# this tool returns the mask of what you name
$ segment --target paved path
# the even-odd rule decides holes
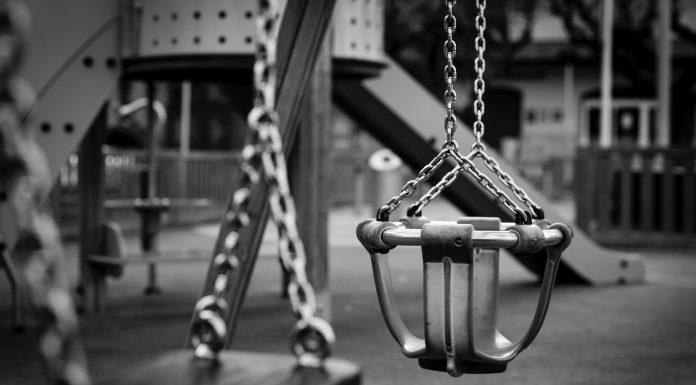
[[[402,356],[383,323],[374,292],[368,258],[355,239],[354,230],[357,221],[363,217],[346,209],[333,211],[330,222],[332,311],[338,339],[336,355],[359,362],[363,367],[365,383],[374,384],[605,384],[696,384],[696,256],[685,253],[650,253],[645,255],[648,263],[648,282],[644,285],[595,288],[579,286],[561,286],[556,289],[546,323],[535,343],[511,364],[506,374],[470,375],[455,380],[445,374],[420,370],[416,362]],[[160,271],[164,294],[154,297],[141,296],[146,276],[146,268],[129,266],[123,279],[110,282],[109,310],[102,314],[87,314],[82,317],[83,331],[93,375],[97,380],[111,377],[120,370],[167,350],[181,349],[193,306],[203,281],[206,266],[202,264],[161,266]],[[271,234],[264,242],[235,339],[235,349],[287,352],[287,337],[293,323],[287,303],[279,297],[279,268],[274,256],[273,238]],[[30,336],[9,334],[9,313],[8,288],[4,279],[0,279],[0,385],[31,385],[43,383],[34,339]],[[509,258],[501,261],[501,306],[499,324],[512,337],[520,335],[531,319],[537,295],[536,278]],[[406,323],[415,331],[422,330],[422,282],[418,252],[412,249],[394,254],[393,280],[398,291],[397,298]],[[169,230],[161,235],[162,249],[198,246],[210,249],[216,235],[216,227],[212,225],[186,229]],[[433,207],[431,218],[451,218],[457,216],[446,206]],[[75,256],[75,245],[67,245],[68,255]],[[136,240],[129,240],[134,248]]]

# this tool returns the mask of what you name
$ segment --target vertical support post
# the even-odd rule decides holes
[[[638,143],[638,147],[644,149],[649,147],[650,143],[649,133],[650,129],[650,118],[649,120],[650,105],[647,103],[641,103],[639,108],[639,126]]]
[[[602,32],[602,56],[601,79],[601,119],[599,143],[600,147],[606,148],[610,146],[612,141],[612,94],[612,62],[613,40],[613,20],[614,0],[603,0],[603,7]]]
[[[103,286],[104,277],[94,272],[87,263],[88,255],[100,253],[100,228],[105,219],[103,203],[105,192],[105,164],[102,151],[106,133],[108,104],[105,103],[88,130],[79,147],[78,180],[78,200],[80,216],[79,226],[80,254],[80,278],[79,289],[83,294],[83,304],[87,307],[91,297],[94,310],[100,311],[103,305],[99,291]]]
[[[152,198],[156,197],[156,189],[157,177],[156,173],[157,163],[157,144],[158,134],[155,130],[156,116],[154,109],[154,101],[156,93],[155,85],[153,81],[149,81],[147,85],[147,100],[148,105],[147,110],[147,136],[148,140],[147,163],[147,186],[144,198]]]
[[[589,108],[586,102],[581,104],[579,110],[578,125],[579,123],[579,130],[578,147],[588,147],[591,141],[589,131]]]
[[[147,98],[148,102],[147,115],[148,142],[147,161],[147,168],[145,172],[145,177],[141,178],[141,198],[151,200],[157,196],[156,185],[157,187],[157,142],[159,133],[155,131],[155,126],[157,117],[154,108],[154,104],[156,93],[155,82],[149,81],[147,85]],[[159,219],[160,211],[153,207],[143,207],[141,213],[141,248],[146,253],[157,249],[156,238],[159,225]],[[145,294],[149,295],[161,293],[161,290],[157,284],[157,266],[153,263],[148,263],[148,283],[145,289]]]
[[[672,49],[671,28],[672,0],[660,0],[658,20],[657,66],[658,70],[658,76],[657,93],[658,97],[657,124],[658,133],[657,138],[657,144],[662,147],[669,147],[671,140],[671,118],[670,114],[671,98],[671,69]]]
[[[187,189],[188,183],[188,158],[190,150],[191,115],[191,106],[192,86],[190,81],[182,81],[181,100],[180,131],[179,146],[179,166],[178,170],[179,190],[179,197],[183,199],[189,198]]]
[[[303,102],[301,123],[291,161],[293,172],[293,194],[297,202],[299,230],[307,253],[307,275],[314,288],[317,300],[318,316],[330,320],[330,295],[328,277],[329,252],[328,243],[328,212],[329,200],[327,186],[327,169],[330,128],[332,123],[331,114],[331,80],[332,74],[330,40],[325,38],[318,55],[315,67],[310,79],[309,88]]]
[[[563,74],[563,95],[564,117],[564,126],[568,133],[574,132],[578,129],[576,127],[577,121],[576,112],[577,106],[575,96],[575,72],[573,62],[565,62]],[[590,135],[587,131],[583,132],[581,129],[580,133],[580,137]],[[582,141],[589,142],[588,137],[580,140]]]

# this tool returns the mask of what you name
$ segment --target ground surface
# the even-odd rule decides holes
[[[556,288],[545,325],[534,344],[513,361],[505,374],[469,375],[456,379],[442,373],[420,370],[415,361],[404,357],[386,329],[377,304],[368,258],[354,238],[354,227],[359,217],[346,209],[331,213],[331,279],[333,324],[338,338],[335,355],[361,364],[365,384],[603,384],[696,384],[696,254],[653,252],[644,255],[648,265],[648,279],[645,285],[604,287],[562,286]],[[82,315],[82,326],[91,372],[95,380],[112,379],[118,371],[151,358],[161,352],[182,347],[190,316],[204,277],[206,265],[198,264],[161,266],[160,271],[163,294],[152,298],[141,295],[146,275],[145,267],[129,267],[123,279],[110,282],[109,307],[105,313]],[[279,295],[279,267],[272,255],[272,240],[267,240],[262,249],[234,342],[234,349],[286,353],[288,334],[293,324],[288,305]],[[0,278],[0,385],[31,385],[44,383],[33,337],[29,334],[14,334],[9,331],[9,291],[4,275]],[[502,259],[499,321],[501,329],[512,338],[520,335],[530,322],[537,298],[536,279],[512,260]],[[397,299],[406,322],[414,331],[422,330],[421,276],[418,250],[411,250],[394,255],[392,276],[398,291]],[[211,248],[216,232],[214,225],[165,232],[160,240],[163,250],[197,246]],[[75,255],[75,245],[67,245],[68,256]]]

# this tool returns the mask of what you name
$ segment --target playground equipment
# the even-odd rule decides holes
[[[266,383],[351,384],[360,383],[359,370],[353,363],[328,358],[334,338],[331,326],[316,315],[317,311],[313,288],[307,279],[304,249],[297,228],[294,201],[290,192],[279,127],[280,119],[276,107],[276,44],[280,20],[276,1],[259,1],[259,11],[256,17],[256,59],[254,70],[255,102],[248,119],[252,130],[250,143],[245,147],[242,167],[243,181],[233,195],[225,218],[227,224],[223,248],[213,261],[216,271],[213,295],[204,295],[197,303],[190,337],[195,360],[188,354],[178,352],[166,355],[154,363],[115,379],[115,383],[135,384],[156,382],[177,383]],[[3,217],[15,219],[2,232],[4,241],[26,260],[25,277],[33,303],[45,312],[47,328],[40,346],[51,383],[72,384],[90,384],[78,331],[78,325],[62,263],[58,234],[50,217],[39,210],[38,204],[48,191],[44,184],[50,179],[45,160],[29,131],[15,124],[3,126],[2,165],[4,173],[2,189],[4,194]],[[270,192],[270,208],[281,235],[279,245],[281,260],[291,279],[288,288],[293,311],[298,320],[290,340],[295,358],[273,355],[234,353],[220,353],[230,338],[225,319],[229,306],[226,300],[231,274],[246,258],[246,251],[239,242],[242,234],[251,221],[249,203],[262,177],[266,177]],[[16,70],[28,33],[26,10],[20,2],[3,2],[1,11],[11,21],[1,33],[16,41],[9,61],[0,70],[11,80],[2,85],[6,88],[17,83]],[[324,22],[314,26],[324,34],[334,2],[322,2],[329,6],[317,7]],[[11,109],[17,118],[22,109]]]
[[[132,200],[121,200],[108,202],[110,207],[122,207],[134,209],[140,216],[141,224],[140,228],[141,252],[129,255],[125,250],[125,243],[121,229],[116,223],[101,224],[102,232],[99,236],[101,243],[98,254],[89,255],[87,259],[92,275],[90,282],[91,289],[94,295],[94,306],[97,311],[104,309],[105,301],[107,276],[120,277],[125,264],[146,263],[148,267],[148,281],[144,294],[159,294],[161,290],[157,283],[157,264],[175,262],[191,262],[207,260],[206,251],[189,250],[182,253],[163,253],[158,251],[157,236],[161,227],[161,216],[173,206],[205,207],[211,203],[207,199],[172,199],[159,195],[157,188],[157,180],[159,172],[157,165],[157,155],[158,151],[157,140],[165,126],[167,115],[164,105],[153,97],[152,86],[148,90],[149,97],[143,97],[122,105],[114,110],[119,119],[125,119],[139,110],[147,109],[148,131],[146,135],[148,144],[146,165],[140,169],[140,197]]]
[[[89,177],[95,185],[100,185],[103,172],[97,165],[102,161],[93,154],[102,143],[98,129],[84,135],[95,114],[119,75],[132,78],[180,79],[184,74],[202,79],[218,78],[224,80],[232,78],[230,68],[248,72],[251,62],[242,55],[228,56],[229,48],[248,54],[254,45],[247,42],[246,35],[234,36],[224,31],[221,20],[229,20],[233,17],[243,25],[252,26],[253,11],[248,18],[245,12],[232,12],[228,1],[208,0],[199,2],[152,0],[140,2],[125,2],[130,8],[124,12],[115,1],[101,1],[73,0],[80,12],[70,11],[67,19],[56,22],[57,15],[66,15],[66,5],[53,2],[32,2],[38,16],[35,21],[45,27],[35,39],[49,41],[60,32],[64,38],[44,52],[50,60],[30,61],[24,74],[42,86],[39,92],[42,108],[34,110],[35,102],[26,100],[16,115],[26,120],[30,112],[36,114],[39,129],[37,140],[47,152],[48,165],[43,161],[38,148],[29,135],[17,139],[27,143],[21,156],[29,168],[27,172],[43,183],[33,187],[32,194],[40,198],[45,192],[63,160],[74,151],[81,139],[80,156],[85,166],[80,172],[80,178],[85,181]],[[167,355],[137,372],[138,379],[118,379],[119,383],[134,383],[152,377],[152,382],[193,382],[195,377],[212,381],[234,373],[252,378],[271,377],[313,383],[321,381],[357,381],[357,367],[344,361],[329,359],[325,364],[327,371],[304,369],[293,372],[295,358],[243,353],[215,353],[229,344],[254,265],[263,227],[273,208],[288,208],[271,191],[284,185],[283,178],[278,176],[277,185],[252,184],[247,194],[240,190],[225,212],[230,214],[223,222],[201,301],[192,322],[189,339],[199,357],[216,357],[225,364],[215,368],[207,361],[199,361],[192,367],[190,354]],[[48,306],[55,319],[65,321],[58,327],[52,326],[45,338],[50,342],[57,342],[67,347],[62,352],[44,350],[50,371],[58,381],[63,375],[69,383],[84,383],[88,381],[77,333],[77,326],[65,278],[60,273],[60,252],[50,218],[35,211],[34,204],[16,192],[15,186],[28,183],[21,169],[3,174],[2,188],[12,198],[0,203],[0,219],[11,219],[9,224],[3,223],[2,234],[9,249],[25,250],[14,245],[40,245],[51,257],[43,260],[38,253],[32,253],[31,264],[59,272],[47,282],[31,281],[44,286],[32,286],[32,293],[51,293],[51,298],[34,298],[40,303]],[[278,50],[278,84],[276,109],[282,121],[269,120],[279,126],[277,131],[268,126],[269,121],[264,120],[258,138],[273,139],[282,136],[284,147],[272,147],[273,152],[262,152],[260,161],[267,170],[276,170],[290,150],[296,134],[300,102],[334,7],[334,1],[298,0],[286,4]],[[302,319],[297,338],[308,343],[295,345],[303,363],[307,365],[316,364],[326,352],[330,333],[322,323],[313,318],[310,289],[295,281],[298,288],[294,309]],[[459,346],[449,363],[452,374],[470,371],[497,371],[532,339],[540,322],[535,319],[530,333],[518,344],[508,343],[501,339],[502,343],[482,353],[486,356],[497,355],[481,365],[476,363],[481,357],[470,344]],[[533,231],[537,240],[527,251],[536,250],[542,242],[546,247],[559,240],[559,229],[545,229],[545,223],[529,224],[531,217],[542,218],[537,204],[526,212],[511,202],[502,208],[504,215],[517,214],[518,219],[525,222],[518,236],[507,232],[492,235],[507,239],[487,247],[507,247],[525,237],[526,231]],[[354,23],[352,18],[341,18],[337,23],[347,32],[334,47],[334,57],[348,62],[355,61],[355,55],[374,59],[382,48],[348,36],[360,25],[367,25],[367,21],[356,17]],[[99,192],[87,191],[81,201],[85,218],[82,222],[81,241],[83,248],[82,262],[89,262],[89,255],[94,255],[95,233],[103,222],[99,216],[101,202]],[[450,240],[456,243],[458,238],[462,238],[462,259],[456,261],[461,272],[466,270],[469,250],[477,240],[476,231],[489,231],[474,223],[475,231],[466,225],[448,225],[459,235]],[[433,356],[422,357],[425,365],[444,371],[448,367],[441,355],[450,353],[446,345]],[[335,68],[366,74],[382,66],[374,60],[363,60],[359,66],[340,66],[339,59]],[[16,225],[31,223],[34,238],[17,243]],[[460,196],[469,198],[469,194],[485,203],[481,207],[496,207],[491,198],[473,189]],[[401,234],[384,231],[390,246],[415,240],[400,241]],[[453,103],[448,110],[449,135],[454,135]],[[452,188],[456,188],[461,179],[455,180],[461,170],[472,172],[465,165],[451,175]],[[236,245],[243,245],[246,252],[235,260],[230,257]],[[459,161],[463,159],[452,146],[443,156]],[[362,2],[341,2],[343,10],[353,7],[368,7]],[[562,269],[553,253],[547,275],[554,273],[554,266]],[[607,277],[602,276],[601,282],[616,282],[617,275],[612,270]],[[381,24],[372,20],[370,34],[381,33]],[[297,259],[293,266],[295,279],[302,275],[297,268],[303,264]],[[117,44],[119,26],[124,31],[123,48]],[[450,314],[453,309],[469,316],[471,309],[448,307]],[[542,295],[539,314],[543,313],[548,296]],[[286,222],[290,218],[275,211],[274,218]],[[90,266],[83,270],[83,280],[90,280]],[[475,325],[473,330],[464,331],[469,337],[480,334]],[[494,310],[495,300],[484,304],[490,313]],[[424,343],[434,345],[436,337],[432,333]],[[413,165],[413,160],[399,150],[398,155]],[[73,88],[72,98],[65,98],[64,90]],[[403,132],[405,137],[415,136],[415,131],[408,129]],[[282,240],[292,239],[295,251],[300,247],[292,236]],[[102,124],[103,113],[98,115],[95,126]],[[447,162],[441,158],[440,171],[447,168]],[[431,298],[446,298],[442,295],[432,291]],[[443,320],[440,330],[452,329]],[[494,274],[482,276],[491,284]],[[297,232],[285,226],[287,236]],[[433,190],[428,196],[432,199],[440,190]],[[387,214],[395,208],[391,206],[380,214]],[[433,269],[431,283],[438,282]],[[381,2],[370,2],[370,7],[378,7]],[[486,338],[499,335],[486,331]],[[422,226],[429,235],[430,224]],[[420,211],[421,206],[412,210],[413,215]],[[72,24],[75,28],[65,28],[64,23]],[[498,200],[505,197],[495,190]],[[292,251],[293,247],[287,244],[285,251]],[[28,223],[27,216],[37,219]],[[405,238],[411,239],[413,234],[407,233]],[[626,281],[634,281],[630,273]],[[251,174],[242,173],[242,179]],[[411,229],[418,228],[415,222]],[[352,97],[359,98],[359,92]]]
[[[485,127],[483,122],[485,82],[485,0],[476,1],[478,14],[475,21],[478,33],[475,44],[477,55],[474,65],[477,75],[474,85],[476,96],[474,107],[476,118],[473,128],[476,140],[469,155],[462,155],[454,138],[457,122],[453,112],[456,101],[454,86],[458,74],[453,62],[457,46],[453,39],[457,23],[452,11],[457,0],[446,0],[447,12],[443,21],[447,39],[444,44],[446,90],[444,96],[446,111],[444,126],[446,137],[441,151],[396,195],[377,211],[376,219],[364,221],[358,225],[357,236],[371,257],[378,298],[387,326],[403,352],[408,358],[417,358],[422,368],[445,372],[457,377],[465,373],[495,373],[504,371],[510,361],[531,344],[541,328],[547,311],[562,252],[569,246],[573,231],[562,223],[552,224],[544,220],[544,211],[515,182],[487,152],[482,140]],[[530,328],[518,342],[511,342],[496,329],[499,248],[509,248],[512,253],[528,257],[543,250],[547,253],[538,305]],[[394,297],[387,254],[393,248],[400,245],[420,245],[423,254],[425,339],[417,338],[408,330],[399,314]],[[489,197],[515,218],[515,223],[502,226],[500,219],[488,217],[462,217],[457,223],[433,222],[421,217],[423,208],[453,182],[461,173],[471,177]],[[400,222],[389,222],[390,214],[449,158],[458,164],[407,210],[407,217]],[[523,209],[478,169],[475,163],[480,158],[500,181],[528,210]]]

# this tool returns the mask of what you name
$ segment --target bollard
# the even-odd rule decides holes
[[[384,148],[376,151],[369,157],[368,163],[370,168],[375,173],[375,192],[373,196],[376,201],[375,206],[380,207],[392,198],[392,192],[401,188],[403,184],[402,165],[401,159],[388,149]],[[402,206],[394,210],[392,214],[392,219],[397,219],[405,216],[406,211],[406,207]]]

